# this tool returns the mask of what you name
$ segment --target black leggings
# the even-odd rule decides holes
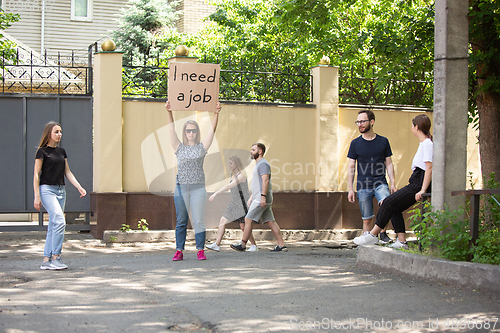
[[[390,219],[396,233],[405,233],[405,225],[403,215],[402,213],[416,203],[415,195],[421,190],[424,178],[425,171],[419,168],[416,168],[409,179],[409,184],[384,199],[378,211],[376,225],[384,230]]]

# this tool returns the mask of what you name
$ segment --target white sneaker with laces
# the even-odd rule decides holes
[[[353,242],[357,245],[374,245],[378,243],[378,237],[373,235],[370,233],[368,233],[368,234],[354,238]]]
[[[404,242],[399,241],[399,239],[393,243],[388,246],[389,247],[397,249],[408,249],[408,247],[407,243],[402,243]]]
[[[256,245],[252,245],[245,251],[250,252],[258,252],[258,247]]]
[[[217,245],[215,241],[214,243],[206,246],[206,248],[211,250],[219,252],[220,250],[220,246]]]

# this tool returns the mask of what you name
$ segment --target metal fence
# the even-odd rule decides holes
[[[259,63],[247,60],[227,58],[223,59],[204,57],[198,62],[207,63],[217,63],[221,65],[220,80],[220,99],[225,100],[294,103],[313,103],[312,80],[309,67],[304,66],[283,65],[278,62]],[[339,70],[339,95],[340,103],[370,105],[410,105],[431,107],[433,103],[433,82],[422,80],[402,80],[391,77],[363,76],[351,69],[341,66]],[[168,67],[166,59],[155,58],[147,60],[148,65],[143,65],[132,66],[130,60],[124,61],[123,70],[123,96],[132,97],[167,98],[168,90]]]
[[[368,77],[357,75],[352,68],[348,68],[341,66],[339,70],[339,99],[341,103],[350,103],[366,105],[408,105],[432,107],[433,103],[433,82],[421,80],[401,80],[393,78],[389,76],[384,77],[380,76]]]
[[[97,49],[97,43],[93,43],[86,51],[73,51],[69,54],[41,55],[18,47],[14,60],[8,61],[3,53],[0,62],[2,86],[0,93],[35,93],[69,95],[92,95],[92,64],[93,54]],[[312,80],[309,68],[305,66],[297,66],[276,62],[258,63],[252,60],[225,58],[204,57],[198,61],[205,63],[217,63],[221,65],[220,80],[220,99],[224,100],[293,103],[313,103]],[[341,66],[339,70],[339,95],[340,103],[350,103],[366,105],[414,105],[431,107],[433,103],[433,82],[422,80],[400,80],[389,77],[364,76],[355,73],[354,69]],[[167,60],[158,58],[147,59],[146,64],[134,65],[124,59],[122,81],[122,96],[127,97],[156,98],[168,98],[168,69]]]
[[[90,46],[87,51],[73,51],[67,54],[59,52],[56,54],[50,55],[46,53],[42,55],[22,48],[17,48],[14,59],[3,52],[0,61],[0,73],[2,86],[0,90],[0,93],[30,93],[66,95],[92,95],[92,50]]]
[[[221,65],[220,78],[220,100],[290,103],[305,103],[312,102],[312,79],[308,69],[295,66],[287,66],[277,63],[257,63],[253,61],[234,60],[230,58],[226,59],[211,59],[204,57],[201,63],[217,63]],[[122,83],[122,94],[126,97],[168,98],[168,65],[163,65],[161,60],[157,59],[153,65],[132,66],[129,61],[124,61]]]

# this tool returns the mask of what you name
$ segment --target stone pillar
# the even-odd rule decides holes
[[[93,171],[93,191],[90,195],[91,211],[91,234],[97,238],[102,238],[104,230],[118,230],[126,220],[126,195],[122,191],[122,52],[108,52],[104,51],[95,54],[94,71],[94,148]]]
[[[316,160],[318,164],[316,176],[316,189],[319,191],[338,191],[339,180],[338,141],[339,123],[338,119],[339,113],[338,80],[338,67],[323,65],[319,65],[311,69],[313,80],[313,102],[316,106],[317,113],[316,150]]]
[[[435,209],[441,210],[445,205],[452,210],[465,205],[465,196],[451,197],[451,191],[466,190],[467,135],[468,115],[468,23],[467,19],[468,9],[468,0],[436,0],[435,31],[434,92],[434,152],[432,186],[432,204]]]
[[[122,52],[99,52],[95,56],[94,74],[95,72],[94,87],[94,137],[93,188],[96,193],[112,192],[122,192]]]

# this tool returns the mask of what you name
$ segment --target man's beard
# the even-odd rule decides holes
[[[367,127],[362,129],[361,128],[359,129],[360,133],[365,133],[371,130],[371,125],[372,124],[368,123]]]
[[[251,154],[251,158],[255,160],[259,157],[259,153],[255,153],[257,154]]]

